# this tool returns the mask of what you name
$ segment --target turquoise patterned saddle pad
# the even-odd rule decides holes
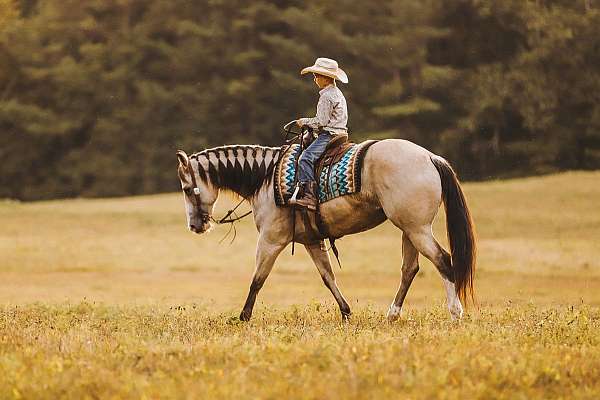
[[[334,163],[323,167],[318,177],[318,192],[319,202],[322,203],[344,195],[360,192],[361,186],[361,173],[363,160],[367,150],[375,141],[371,140],[358,144],[354,144],[346,150],[344,154]],[[296,187],[296,172],[297,160],[300,154],[300,146],[295,144],[288,147],[282,148],[282,154],[274,171],[274,181],[275,201],[278,206],[287,205]]]

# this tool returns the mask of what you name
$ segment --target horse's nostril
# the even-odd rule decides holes
[[[197,231],[197,227],[195,225],[191,224],[190,227],[191,230],[195,232]]]

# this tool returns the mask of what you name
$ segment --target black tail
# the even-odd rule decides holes
[[[432,156],[431,160],[441,177],[442,197],[446,212],[447,234],[450,246],[451,260],[454,275],[456,292],[462,302],[466,305],[467,295],[474,301],[473,277],[476,260],[476,251],[474,227],[466,201],[456,174],[447,161],[440,157]]]

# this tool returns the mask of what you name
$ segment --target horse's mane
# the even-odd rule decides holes
[[[191,155],[190,159],[196,159],[198,163],[198,170],[200,178],[220,188],[232,191],[245,198],[254,197],[264,185],[270,183],[273,177],[273,172],[280,155],[281,147],[267,147],[255,145],[232,145],[212,148]]]

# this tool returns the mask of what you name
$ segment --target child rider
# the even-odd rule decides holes
[[[318,202],[317,193],[317,185],[314,174],[314,165],[324,152],[327,146],[335,135],[348,135],[347,128],[348,114],[346,101],[344,96],[336,84],[336,80],[348,84],[348,78],[345,72],[339,68],[337,61],[327,58],[317,58],[316,62],[311,66],[303,69],[300,74],[313,73],[315,83],[320,90],[316,116],[312,118],[300,118],[295,122],[300,126],[307,126],[313,129],[318,135],[314,142],[304,150],[300,157],[298,165],[298,185],[289,203],[311,211],[316,211]]]

